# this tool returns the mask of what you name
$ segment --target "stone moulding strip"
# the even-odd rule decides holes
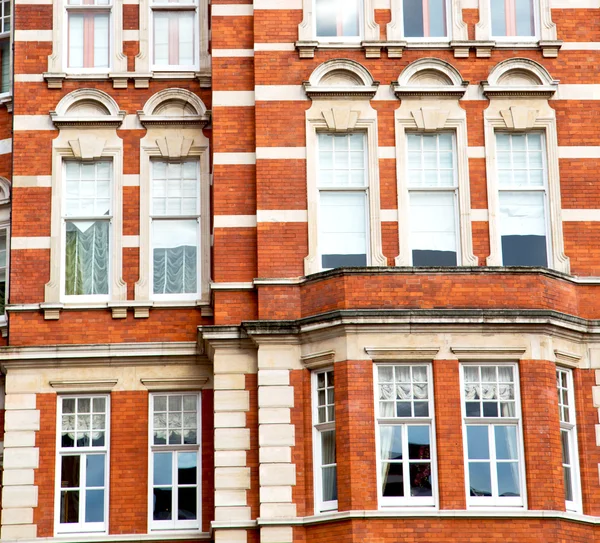
[[[365,347],[364,350],[370,356],[373,361],[390,360],[433,360],[439,351],[439,347],[432,346],[420,348],[416,347],[402,347],[398,348],[392,347],[385,347],[381,348],[377,347]]]
[[[64,380],[48,381],[51,387],[62,392],[67,391],[83,391],[106,392],[110,392],[116,385],[119,379],[113,379],[111,380]]]
[[[152,391],[157,390],[194,390],[203,388],[208,382],[208,377],[203,378],[141,378],[140,381],[145,387]]]
[[[508,347],[504,348],[498,347],[450,347],[451,352],[455,354],[459,360],[508,360],[521,359],[527,348],[513,347]]]
[[[335,361],[335,350],[329,350],[327,351],[312,353],[301,357],[301,360],[304,366],[308,369],[316,369],[332,365]]]
[[[555,348],[554,352],[556,363],[563,364],[572,367],[578,367],[581,360],[582,359],[582,355],[577,354],[559,350]]]

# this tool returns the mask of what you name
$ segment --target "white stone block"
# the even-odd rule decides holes
[[[36,394],[7,394],[5,398],[5,409],[10,410],[36,410]]]
[[[35,447],[35,431],[11,431],[5,433],[4,446],[5,448],[16,447]]]
[[[217,349],[214,354],[213,364],[214,374],[233,373],[256,373],[257,369],[256,352],[253,352],[246,350],[242,352],[228,352]]]
[[[303,369],[302,363],[300,357],[300,345],[289,345],[285,346],[277,345],[265,345],[260,347],[258,354],[258,366],[259,370],[266,369],[284,369],[288,370],[299,369]]]
[[[2,515],[2,525],[33,524],[33,513],[34,509],[29,507],[30,508],[15,508],[7,509],[3,510]]]
[[[290,424],[274,424],[262,425],[259,425],[259,446],[295,446],[295,427]]]
[[[246,466],[246,451],[216,451],[214,455],[215,467],[221,467]]]
[[[290,372],[287,370],[260,370],[258,373],[258,386],[272,386],[283,385],[285,386],[290,384]]]
[[[294,406],[294,389],[290,386],[270,386],[268,387],[259,387],[258,394],[258,404],[259,408],[268,407],[288,407],[290,408]]]
[[[23,431],[27,430],[34,431],[39,431],[40,427],[40,412],[37,410],[7,410],[5,413],[5,431]]]
[[[296,517],[296,505],[291,503],[268,503],[266,504],[264,503],[260,505],[260,517],[264,519],[273,519],[292,518]]]
[[[4,469],[2,476],[2,486],[11,486],[34,485],[34,469]]]
[[[261,543],[293,543],[293,528],[290,526],[271,526],[267,527],[261,527],[260,532],[260,539]]]
[[[39,450],[36,448],[4,448],[4,469],[37,469],[39,466]]]
[[[249,411],[249,393],[244,390],[236,391],[238,390],[232,390],[222,391],[216,390],[214,393],[214,408],[215,412],[230,411]]]
[[[287,407],[279,407],[275,408],[263,408],[259,409],[259,424],[289,424],[291,421],[291,410]]]
[[[597,408],[600,408],[600,386],[595,386],[593,387],[592,388],[592,392],[593,406]]]
[[[260,503],[292,503],[292,486],[260,486]]]
[[[247,543],[247,530],[214,530],[215,543]]]
[[[219,522],[230,522],[251,521],[251,507],[216,507],[215,510],[215,520]]]
[[[279,486],[296,485],[296,468],[294,464],[261,464],[259,470],[260,486]]]
[[[8,525],[2,526],[0,534],[0,540],[13,540],[26,539],[31,540],[37,538],[37,526],[32,524],[28,525]]]
[[[250,430],[245,428],[235,429],[228,428],[222,429],[217,428],[215,431],[215,450],[249,450],[250,446]]]
[[[214,414],[214,420],[215,428],[244,428],[246,425],[246,414],[243,412],[220,412]]]
[[[245,506],[247,505],[246,492],[245,490],[215,490],[215,507],[222,507]]]
[[[214,390],[244,390],[246,385],[246,378],[244,374],[219,374],[214,376]]]
[[[10,486],[2,488],[2,503],[3,509],[38,507],[38,488],[35,486]]]
[[[250,489],[250,468],[244,467],[220,467],[215,469],[215,489]]]
[[[272,463],[291,463],[291,447],[259,447],[259,462],[267,464]]]

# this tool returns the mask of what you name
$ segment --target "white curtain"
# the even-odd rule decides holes
[[[109,14],[94,15],[94,67],[109,67]]]
[[[411,246],[412,250],[457,251],[456,234],[455,196],[453,190],[448,192],[410,192],[410,214]]]
[[[381,477],[382,493],[385,488],[387,477],[390,467],[390,463],[387,461],[391,456],[394,437],[394,426],[386,425],[381,425],[380,428],[381,470]]]
[[[366,194],[362,192],[321,192],[320,197],[319,232],[319,245],[322,254],[366,254],[367,249],[366,228]]]
[[[321,432],[321,443],[322,469],[322,497],[323,501],[328,501],[337,500],[337,476],[336,455],[335,442],[336,434],[334,429]]]
[[[109,242],[109,221],[79,221],[66,223],[66,261],[65,294],[70,295],[87,295],[108,294],[109,290],[108,284]]]
[[[500,208],[500,232],[501,236],[519,235],[529,235],[546,236],[546,227],[544,197],[544,193],[540,191],[536,192],[512,192],[502,191],[499,194]]]

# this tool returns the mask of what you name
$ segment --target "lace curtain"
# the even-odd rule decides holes
[[[195,246],[181,246],[170,248],[158,248],[154,249],[154,273],[153,277],[154,293],[159,294],[193,293],[197,292],[197,250]]]
[[[78,221],[76,222],[67,222],[66,231],[65,294],[70,295],[89,295],[108,294],[109,233],[109,221]]]

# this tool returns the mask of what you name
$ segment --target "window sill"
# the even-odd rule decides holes
[[[85,73],[56,73],[44,72],[43,77],[47,83],[48,89],[62,89],[64,80],[89,81],[106,81],[111,80],[113,84],[113,88],[120,89],[127,89],[129,80],[133,80],[134,88],[148,88],[150,80],[162,80],[166,79],[173,80],[191,80],[195,79],[199,81],[201,87],[206,88],[211,86],[211,75],[210,70],[201,72],[195,71],[156,71],[147,73],[129,72],[117,73],[111,72]]]

